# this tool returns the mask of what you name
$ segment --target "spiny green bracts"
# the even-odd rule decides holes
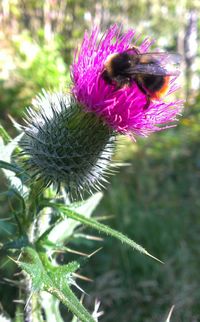
[[[33,106],[27,110],[26,125],[24,128],[25,134],[22,144],[23,151],[22,153],[25,165],[35,179],[42,182],[44,188],[54,183],[59,191],[61,186],[65,187],[70,196],[75,197],[79,197],[86,190],[91,193],[95,190],[100,190],[103,182],[107,180],[105,178],[110,172],[111,159],[115,145],[115,137],[114,133],[102,120],[91,113],[84,112],[81,106],[73,98],[61,93],[56,93],[52,94],[44,91],[33,101]]]

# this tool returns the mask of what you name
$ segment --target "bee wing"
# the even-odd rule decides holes
[[[137,66],[128,68],[128,69],[124,71],[124,74],[127,75],[142,74],[150,75],[165,76],[177,76],[180,74],[180,70],[176,68],[172,68],[171,66],[166,68],[158,65],[152,64],[137,64]]]
[[[141,58],[141,60],[151,60],[151,59],[156,61],[162,64],[167,64],[165,63],[171,64],[175,64],[179,65],[181,63],[182,57],[181,55],[177,53],[159,52],[151,52],[149,53],[139,54],[139,55]]]
[[[181,60],[181,55],[180,55],[176,53],[167,53],[165,52],[161,53],[157,52],[159,53],[151,53],[139,54],[140,60],[139,58],[139,63],[135,64],[133,64],[125,71],[129,74],[144,74],[151,75],[170,76],[178,76],[180,73],[179,67]]]

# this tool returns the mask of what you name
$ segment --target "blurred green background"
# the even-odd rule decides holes
[[[106,223],[126,234],[143,246],[151,253],[165,262],[164,266],[133,251],[110,238],[105,238],[102,251],[92,259],[84,270],[95,281],[84,287],[91,296],[86,301],[96,297],[100,299],[105,313],[101,320],[108,322],[150,322],[163,321],[172,305],[175,305],[172,321],[191,322],[200,321],[200,153],[199,145],[200,137],[200,55],[199,39],[200,23],[198,18],[200,13],[200,1],[126,0],[122,1],[68,0],[0,0],[0,118],[2,123],[9,131],[11,135],[15,135],[9,115],[22,122],[23,112],[26,106],[30,105],[32,99],[42,88],[56,90],[61,89],[65,90],[70,83],[70,64],[72,60],[74,48],[80,43],[85,29],[90,29],[94,24],[100,25],[103,31],[111,24],[117,22],[122,24],[124,29],[131,27],[144,35],[156,39],[156,46],[168,51],[177,51],[183,55],[181,87],[177,96],[185,100],[185,109],[177,127],[154,135],[147,139],[138,139],[136,144],[123,138],[115,158],[130,164],[121,168],[118,174],[112,177],[111,183],[105,192],[103,200],[96,211],[96,215],[115,215]],[[3,307],[13,316],[15,307],[13,301],[16,295],[14,285],[1,278],[0,311]],[[10,203],[2,203],[0,210],[0,230],[1,238],[8,238],[14,231],[9,221],[1,220],[9,214]],[[1,267],[1,274],[12,279],[16,267]],[[0,186],[2,192],[5,188],[5,183],[1,175]],[[91,245],[78,245],[83,250]],[[92,243],[91,249],[100,245]]]

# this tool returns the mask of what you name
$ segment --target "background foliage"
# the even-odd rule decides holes
[[[115,158],[128,162],[129,166],[121,168],[119,173],[114,176],[101,204],[96,211],[96,215],[114,215],[109,224],[144,246],[152,253],[164,261],[166,265],[161,265],[128,249],[108,238],[103,242],[104,250],[96,255],[84,269],[84,273],[94,279],[93,284],[81,284],[91,296],[85,298],[85,302],[91,302],[96,297],[100,298],[105,314],[102,321],[142,322],[161,321],[174,303],[173,321],[200,321],[199,299],[200,295],[199,285],[200,281],[199,273],[200,259],[199,249],[200,203],[199,199],[200,181],[200,154],[199,150],[200,118],[200,96],[199,92],[200,76],[199,37],[200,23],[198,19],[200,12],[199,1],[181,1],[143,0],[139,2],[134,0],[115,1],[49,0],[41,1],[3,0],[0,4],[0,110],[1,120],[12,135],[13,127],[8,114],[21,121],[24,109],[41,89],[67,89],[70,79],[70,66],[74,49],[80,41],[86,28],[90,29],[93,24],[99,24],[103,30],[113,22],[121,23],[126,30],[129,26],[135,28],[145,36],[149,35],[156,40],[156,45],[165,50],[178,51],[184,56],[182,83],[180,97],[186,100],[184,115],[176,128],[154,135],[148,140],[138,140],[136,144],[123,140],[123,145],[119,150]],[[1,274],[8,279],[0,279],[1,308],[14,315],[16,290],[14,283],[7,280],[13,278],[16,268],[12,263],[1,262]],[[0,213],[1,224],[0,229],[1,241],[15,233],[15,227],[4,219],[15,204],[6,199],[2,199]],[[88,241],[78,246],[84,251],[93,249],[94,242]],[[1,175],[0,190],[4,191],[5,183]],[[68,315],[63,308],[63,315]],[[64,255],[59,260],[64,261]]]

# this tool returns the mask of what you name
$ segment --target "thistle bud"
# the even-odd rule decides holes
[[[63,185],[70,196],[81,196],[86,189],[91,194],[93,190],[100,190],[103,181],[106,181],[105,176],[110,173],[110,167],[111,159],[114,149],[115,136],[112,130],[106,125],[102,119],[97,117],[91,113],[86,113],[75,99],[66,95],[61,93],[51,94],[44,91],[34,101],[32,106],[27,111],[25,131],[25,135],[22,144],[25,167],[30,170],[32,177],[43,182],[43,188],[52,184],[56,185],[58,191]]]

